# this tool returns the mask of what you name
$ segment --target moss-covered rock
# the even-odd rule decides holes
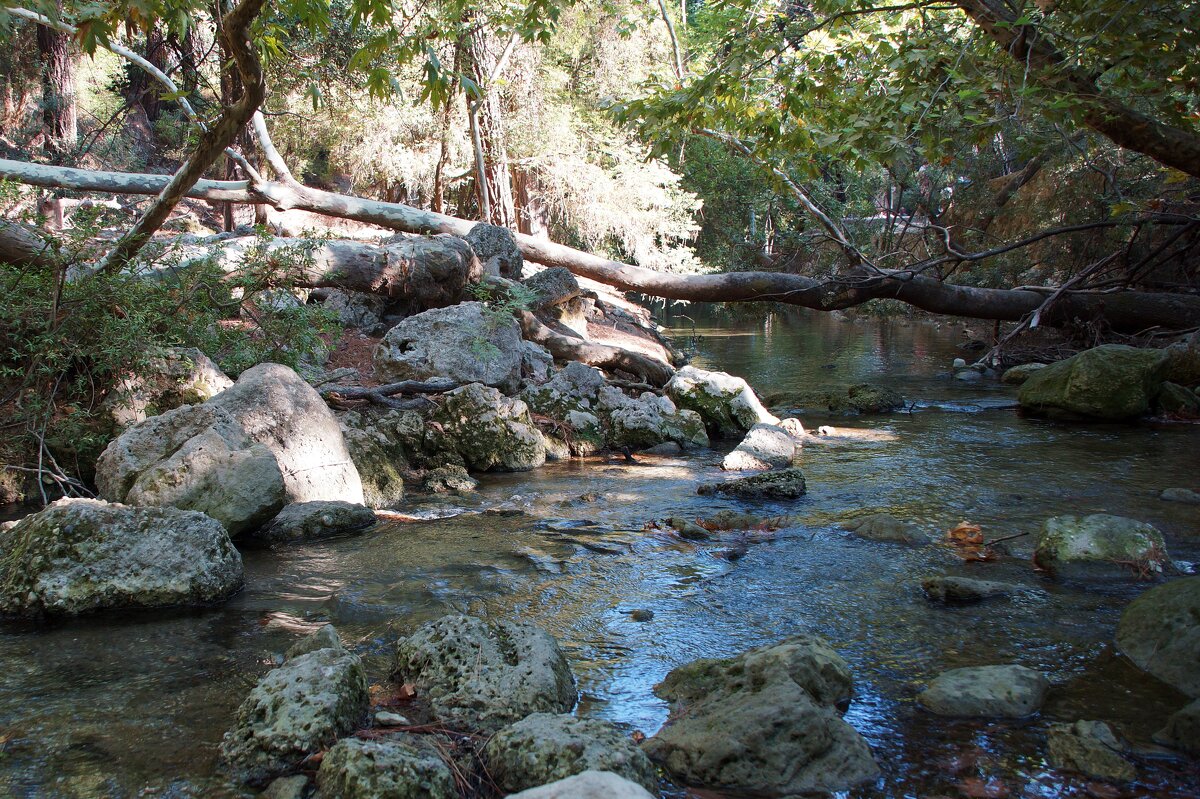
[[[458,799],[459,795],[451,770],[430,737],[408,734],[397,734],[386,738],[375,740],[343,739],[331,748],[322,759],[316,779],[322,799]]]
[[[1116,640],[1119,649],[1139,667],[1192,697],[1200,697],[1200,577],[1190,576],[1173,580],[1146,592],[1131,603],[1123,613],[1117,629]]]
[[[432,428],[426,437],[426,448],[457,453],[469,469],[476,471],[525,471],[544,465],[546,451],[542,435],[531,419],[527,405],[521,400],[506,397],[497,389],[474,383],[449,392],[430,418]]]
[[[1014,366],[1004,371],[1001,377],[1001,382],[1008,385],[1022,385],[1034,374],[1042,369],[1046,368],[1047,364],[1036,362],[1031,362]]]
[[[228,598],[243,586],[243,562],[223,526],[201,513],[170,508],[138,508],[87,499],[62,499],[0,533],[0,614],[24,617],[72,615],[113,608],[153,608],[207,604]]]
[[[1162,350],[1140,349],[1123,345],[1101,345],[1032,373],[1021,387],[1018,398],[1021,407],[1029,412],[1110,420],[1130,419],[1148,413],[1161,385],[1168,357]]]
[[[852,682],[848,666],[823,640],[812,636],[798,636],[724,660],[699,660],[673,670],[654,692],[672,704],[669,723],[643,746],[646,752],[682,782],[756,795],[786,796],[843,790],[873,778],[879,773],[866,742],[837,712],[836,706],[850,697]]]
[[[1170,382],[1164,382],[1160,388],[1156,401],[1156,407],[1159,413],[1169,416],[1181,418],[1194,418],[1200,416],[1200,396],[1182,385]]]
[[[1109,514],[1095,514],[1086,516],[1063,515],[1050,518],[1044,524],[1036,544],[1033,560],[1037,566],[1055,575],[1073,578],[1100,577],[1116,578],[1121,576],[1144,579],[1161,575],[1170,562],[1161,533],[1150,524]]]
[[[657,792],[657,778],[651,762],[627,735],[610,723],[596,719],[582,719],[566,714],[536,713],[502,729],[488,741],[484,754],[489,772],[503,790],[513,792],[545,784],[591,770],[611,772],[638,783],[653,792]]]
[[[721,372],[709,371],[686,365],[676,373],[666,387],[666,393],[679,408],[695,411],[702,419],[710,436],[716,438],[742,436],[757,423],[778,424],[779,420],[766,409],[744,379]]]
[[[493,731],[535,712],[564,713],[574,707],[576,692],[572,672],[554,637],[532,625],[513,622],[489,622],[463,615],[451,615],[430,623],[398,643],[394,672],[396,679],[413,684],[439,720],[461,729]]]
[[[704,483],[698,486],[697,493],[704,495],[724,494],[745,499],[760,500],[790,500],[799,498],[806,493],[806,483],[801,469],[793,467],[752,476],[719,482]]]

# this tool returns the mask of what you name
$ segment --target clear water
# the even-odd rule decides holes
[[[366,655],[375,680],[382,679],[394,639],[449,610],[536,622],[559,637],[575,668],[581,694],[579,711],[653,734],[667,714],[651,689],[672,667],[698,657],[727,655],[798,632],[816,632],[828,638],[853,667],[857,697],[846,716],[871,742],[885,776],[850,795],[858,797],[1011,796],[1198,796],[1200,775],[1195,764],[1143,755],[1138,783],[1113,790],[1050,770],[1043,756],[1047,722],[1104,719],[1141,745],[1185,698],[1133,668],[1113,652],[1111,640],[1121,608],[1147,586],[1124,582],[1101,588],[1052,583],[1030,569],[1028,536],[1012,541],[1013,556],[995,563],[965,564],[940,545],[911,547],[857,540],[839,529],[841,519],[883,509],[937,534],[964,519],[982,524],[990,539],[1034,530],[1049,515],[1106,511],[1148,520],[1163,529],[1174,558],[1200,561],[1200,512],[1155,497],[1164,486],[1196,484],[1200,429],[1195,426],[1068,426],[1020,418],[1011,407],[1011,388],[957,383],[948,374],[962,331],[921,324],[848,320],[796,312],[743,322],[693,307],[671,321],[696,364],[742,374],[764,393],[870,381],[896,387],[917,404],[909,414],[804,421],[874,431],[871,436],[808,448],[802,457],[810,494],[796,503],[752,505],[694,494],[697,482],[719,478],[720,449],[681,457],[573,461],[526,474],[486,476],[477,496],[414,498],[408,510],[423,521],[384,524],[360,536],[273,552],[246,552],[247,589],[229,604],[200,613],[92,618],[37,630],[6,628],[0,634],[0,797],[240,797],[216,768],[216,745],[249,687],[296,637],[329,620]],[[914,698],[922,683],[948,667],[1015,661],[1047,672],[1056,686],[1042,715],[1024,722],[945,721],[916,710]],[[792,519],[767,540],[752,541],[741,559],[726,558],[737,539],[692,544],[644,526],[669,515],[701,517],[723,507]],[[1009,580],[1037,589],[1016,599],[951,610],[931,606],[920,596],[919,577],[942,572]],[[497,506],[521,511],[513,516],[481,513]],[[634,608],[654,612],[646,623],[631,619]]]

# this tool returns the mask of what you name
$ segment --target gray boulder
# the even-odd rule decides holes
[[[779,419],[769,413],[744,379],[721,372],[709,371],[686,365],[675,374],[666,386],[667,394],[679,408],[695,411],[700,415],[713,438],[741,436],[758,423],[778,424]]]
[[[842,524],[842,528],[860,537],[868,540],[897,543],[925,543],[929,539],[911,524],[886,513],[875,513],[848,520]]]
[[[1190,576],[1173,580],[1146,592],[1133,601],[1123,612],[1117,629],[1116,640],[1119,649],[1139,667],[1191,697],[1200,697],[1200,577]]]
[[[475,471],[526,471],[544,465],[546,449],[542,434],[534,424],[526,404],[520,400],[504,396],[499,390],[475,382],[445,394],[444,400],[431,416],[429,426],[437,436],[427,435],[426,446],[438,451],[450,451],[460,456],[468,468]]]
[[[535,384],[541,384],[548,381],[554,371],[554,358],[547,348],[533,341],[523,340],[521,346],[521,374],[524,379]]]
[[[505,394],[512,394],[519,388],[521,377],[522,350],[520,326],[510,314],[490,310],[482,302],[466,302],[457,305],[426,311],[407,318],[388,331],[374,354],[375,377],[384,382],[444,378],[460,384],[476,382],[501,389]]]
[[[653,795],[640,785],[610,772],[587,771],[580,774],[545,785],[508,795],[507,799],[653,799]]]
[[[387,299],[381,295],[338,289],[327,289],[322,307],[337,317],[339,323],[344,326],[372,332],[382,324],[382,317],[386,310]]]
[[[548,783],[588,771],[608,771],[637,783],[657,793],[657,779],[654,768],[647,757],[628,736],[610,723],[595,719],[583,719],[564,714],[535,713],[498,731],[488,742],[484,750],[488,771],[499,787],[506,791],[518,791]]]
[[[238,781],[252,785],[263,785],[275,778],[294,772],[306,757],[328,746],[354,729],[365,717],[369,702],[367,681],[360,659],[338,645],[297,655],[264,675],[237,711],[234,727],[225,734],[219,749],[222,761]]]
[[[489,622],[463,615],[450,615],[428,624],[398,643],[394,674],[401,681],[414,684],[419,695],[427,699],[437,719],[462,729],[493,731],[535,712],[565,713],[575,705],[576,691],[570,666],[554,638],[540,628],[516,622]]]
[[[1200,757],[1200,699],[1194,701],[1170,716],[1164,728],[1154,734],[1154,740],[1159,743]]]
[[[483,223],[476,223],[468,232],[465,238],[479,260],[489,273],[513,280],[521,280],[523,264],[523,257],[511,231],[504,227]]]
[[[1200,397],[1187,388],[1178,384],[1170,382],[1164,382],[1161,386],[1155,401],[1155,407],[1159,413],[1171,417],[1188,419],[1200,416]]]
[[[1160,576],[1170,563],[1161,533],[1152,525],[1132,519],[1105,514],[1095,514],[1087,516],[1064,515],[1050,518],[1044,524],[1037,542],[1033,558],[1035,565],[1055,575],[1074,578],[1123,576],[1142,579],[1153,576]]]
[[[339,423],[317,392],[289,368],[265,362],[244,372],[235,385],[202,405],[182,407],[134,425],[109,444],[97,462],[97,487],[106,499],[140,505],[163,505],[205,511],[235,533],[258,525],[275,515],[284,503],[323,500],[363,501],[361,480],[347,450]]]
[[[1010,596],[1023,590],[1020,586],[1008,583],[950,576],[934,576],[925,578],[921,582],[922,591],[930,601],[946,604],[968,604],[980,602],[987,599]]]
[[[626,395],[614,386],[604,386],[598,393],[598,413],[605,431],[605,441],[610,447],[642,450],[671,441],[685,447],[705,447],[709,442],[704,423],[698,414],[689,410],[681,410],[667,397],[645,392],[635,399]]]
[[[560,305],[580,296],[582,292],[577,279],[568,269],[561,267],[553,267],[539,271],[522,281],[526,287],[533,291],[537,298],[533,305],[534,309],[539,309]]]
[[[793,467],[757,475],[719,482],[705,483],[698,486],[697,492],[702,495],[715,495],[719,494],[754,500],[789,500],[798,498],[806,493],[806,484],[801,469]]]
[[[317,782],[322,799],[458,799],[459,795],[450,768],[429,736],[398,733],[391,737],[374,740],[342,739],[323,756],[317,776]]]
[[[340,418],[344,439],[363,484],[364,504],[373,508],[388,508],[397,506],[403,499],[405,490],[405,474],[410,473],[410,459],[423,449],[426,432],[426,422],[419,413],[409,410],[390,410],[384,413],[345,413]]]
[[[790,433],[782,427],[771,424],[760,423],[753,426],[735,449],[726,455],[722,462],[722,468],[728,471],[766,470],[791,466],[798,453],[798,447],[796,441]]]
[[[919,703],[933,713],[944,716],[1021,718],[1037,712],[1043,704],[1049,685],[1045,677],[1037,671],[1018,665],[994,665],[953,669],[938,675],[918,697]]]
[[[111,608],[153,608],[210,604],[227,598],[243,587],[243,562],[222,525],[201,513],[170,508],[138,508],[87,499],[63,499],[23,519],[0,537],[0,614],[23,617],[76,615]]]
[[[305,654],[323,649],[331,649],[341,651],[346,651],[336,630],[332,624],[326,624],[298,641],[289,648],[284,659],[289,660]]]
[[[317,540],[349,532],[361,531],[375,523],[376,519],[371,509],[364,506],[346,502],[330,501],[314,501],[289,504],[268,524],[251,534],[251,538],[269,544],[281,544]]]
[[[1162,383],[1168,356],[1161,350],[1140,349],[1122,345],[1102,345],[1050,365],[1031,374],[1021,386],[1018,398],[1021,407],[1032,412],[1110,420],[1128,419],[1148,413]]]
[[[853,681],[846,663],[821,639],[811,636],[798,636],[724,660],[700,660],[673,670],[654,692],[671,703],[671,717],[666,726],[643,745],[648,754],[682,782],[755,795],[784,796],[843,790],[875,778],[879,771],[863,738],[839,716],[835,706],[849,698]]]
[[[1195,491],[1185,488],[1177,487],[1163,490],[1160,495],[1160,499],[1165,501],[1176,502],[1187,504],[1200,505],[1200,492]]]
[[[1099,721],[1081,721],[1070,724],[1050,724],[1048,731],[1048,750],[1050,763],[1057,768],[1077,772],[1096,779],[1129,781],[1136,777],[1136,769],[1122,754],[1127,748],[1117,737],[1106,723]]]
[[[104,400],[104,406],[116,425],[120,429],[181,406],[203,403],[232,386],[233,382],[213,361],[196,348],[166,348],[150,356],[146,366],[138,370],[137,374],[118,382],[114,391]]]

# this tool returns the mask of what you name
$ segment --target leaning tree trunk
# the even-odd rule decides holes
[[[482,220],[492,224],[516,230],[516,217],[511,173],[504,140],[504,111],[501,97],[490,84],[497,61],[495,36],[486,25],[478,24],[469,35],[465,55],[471,77],[482,96],[467,96],[473,146],[475,151],[477,192]]]
[[[65,153],[75,146],[77,139],[77,121],[75,64],[71,49],[71,36],[43,26],[37,26],[37,40],[42,62],[42,111],[46,153],[53,161],[61,161]]]

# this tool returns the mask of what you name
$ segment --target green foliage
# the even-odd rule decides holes
[[[6,299],[0,306],[0,401],[8,414],[9,429],[20,430],[29,451],[49,458],[56,454],[63,470],[84,475],[113,432],[101,409],[106,398],[115,397],[123,378],[147,370],[160,347],[198,347],[233,375],[254,364],[268,360],[295,366],[325,346],[319,334],[335,329],[329,314],[299,304],[278,302],[279,293],[290,290],[297,269],[312,255],[310,247],[271,248],[265,239],[248,251],[238,270],[228,275],[210,257],[182,264],[177,254],[159,253],[153,269],[145,265],[140,273],[91,274],[77,265],[90,250],[104,222],[104,208],[78,210],[71,233],[61,244],[58,262],[48,267],[18,267],[0,264],[0,291]]]

